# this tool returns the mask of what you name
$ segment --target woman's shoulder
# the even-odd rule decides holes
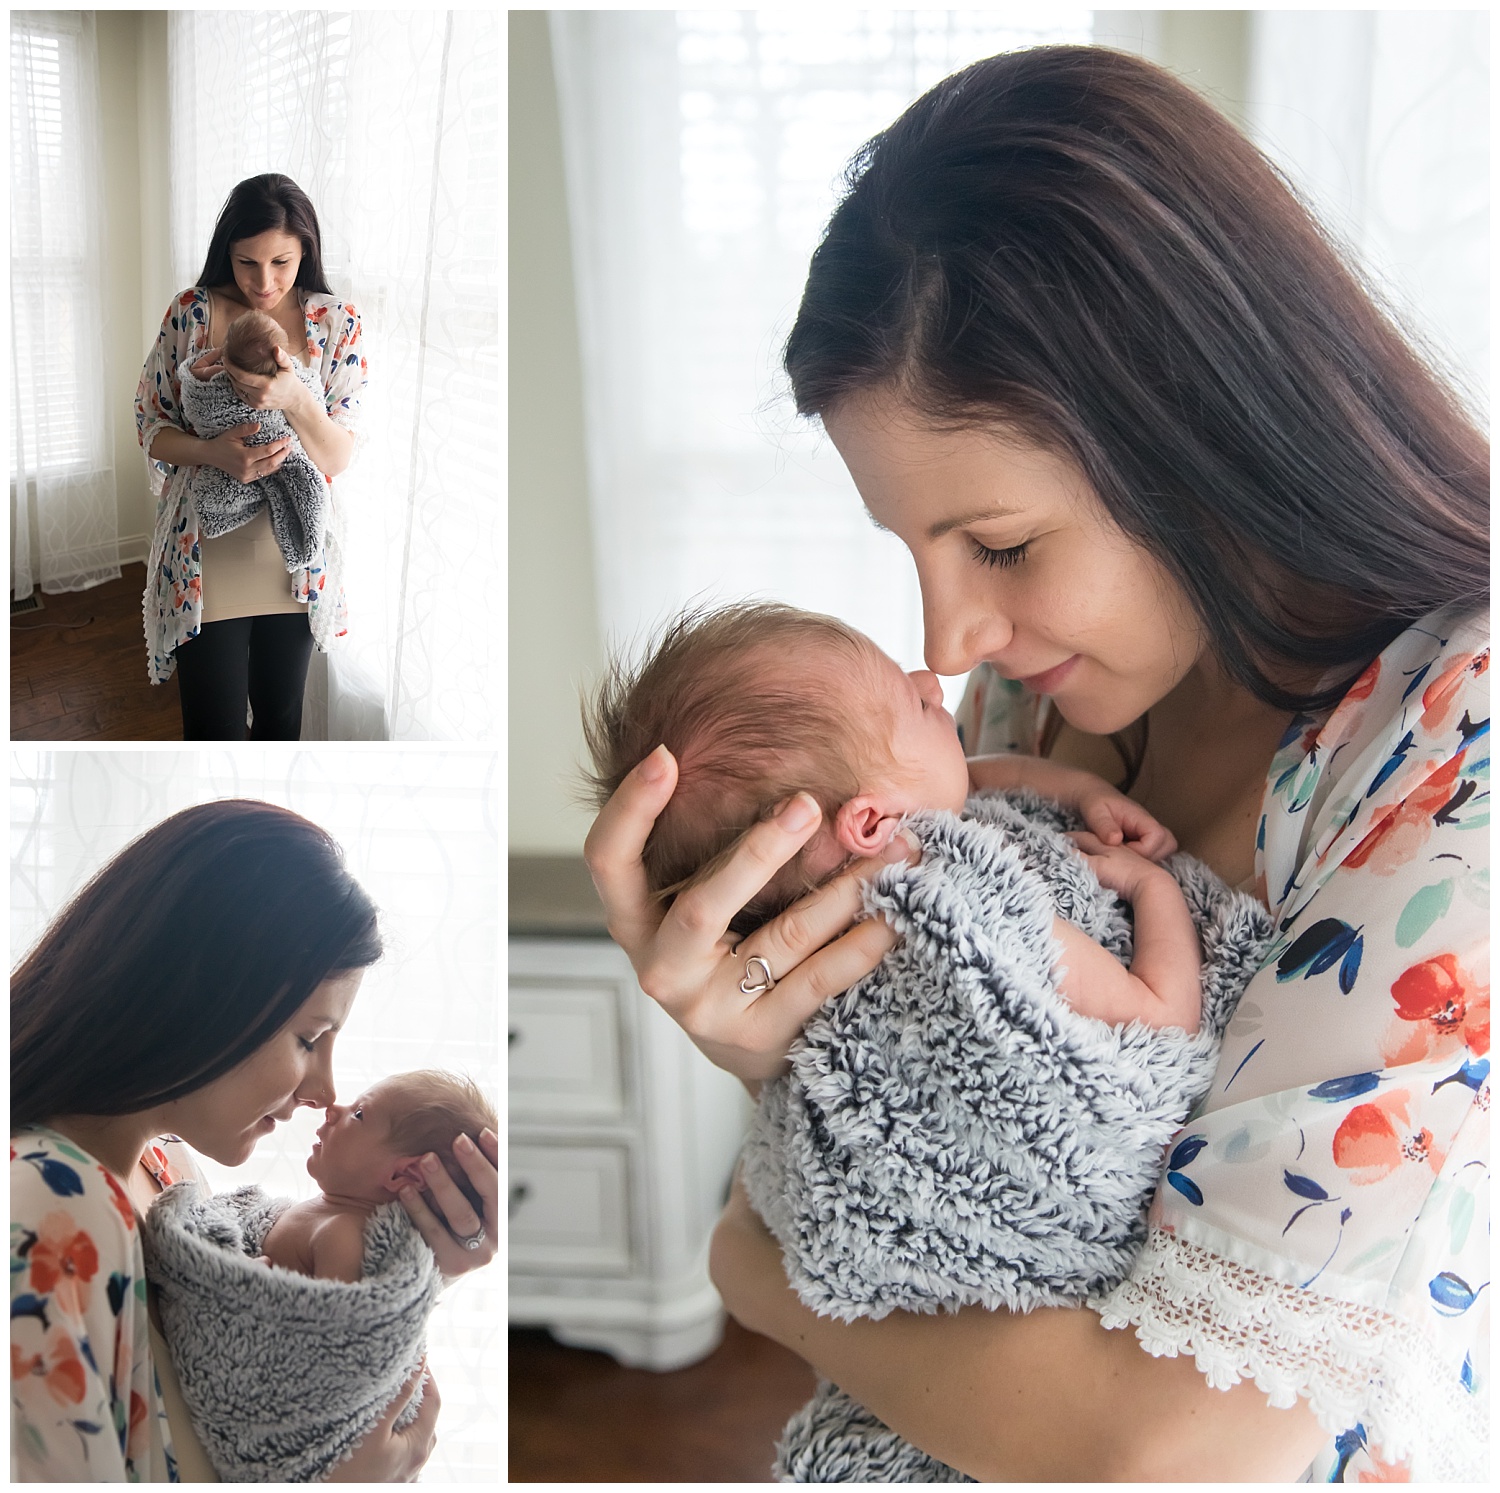
[[[113,1253],[128,1248],[136,1230],[135,1214],[123,1185],[95,1158],[53,1130],[38,1126],[12,1132],[10,1189],[13,1252],[18,1240],[29,1249],[56,1250],[63,1261],[73,1260],[72,1269],[86,1268],[91,1276],[102,1251]]]
[[[306,319],[317,324],[342,317],[358,322],[360,313],[351,299],[336,294],[311,292],[304,294],[303,305]]]

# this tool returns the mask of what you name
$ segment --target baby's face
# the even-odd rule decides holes
[[[349,1105],[330,1104],[306,1164],[308,1172],[324,1193],[376,1202],[391,1201],[400,1183],[392,1182],[402,1159],[388,1142],[392,1121],[402,1101],[400,1091],[388,1082],[373,1086]]]
[[[880,795],[889,813],[905,813],[924,809],[961,811],[968,795],[968,767],[952,715],[944,708],[941,686],[936,675],[927,670],[903,671],[898,663],[871,643],[868,669],[849,674],[851,706],[870,727],[874,739],[884,749],[885,761],[860,774],[862,792]]]

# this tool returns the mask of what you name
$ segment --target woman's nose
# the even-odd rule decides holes
[[[1012,630],[1009,622],[982,599],[953,596],[935,599],[924,583],[924,657],[929,669],[939,675],[959,675],[965,673],[985,658],[999,652],[1008,644]]]
[[[320,1053],[315,1063],[298,1086],[295,1095],[295,1103],[299,1106],[304,1106],[328,1110],[331,1118],[336,1105],[336,1091],[331,1070],[331,1053]]]

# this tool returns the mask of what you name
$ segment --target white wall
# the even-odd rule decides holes
[[[588,514],[580,367],[558,116],[545,11],[511,12],[509,22],[510,403],[509,408],[509,845],[512,852],[569,853],[579,850],[592,816],[571,802],[570,778],[582,750],[577,691],[603,661],[593,593],[593,556]]]

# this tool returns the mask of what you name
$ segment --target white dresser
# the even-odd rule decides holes
[[[512,857],[508,1030],[510,1320],[517,1325],[545,1325],[563,1343],[606,1350],[624,1363],[666,1370],[690,1363],[712,1351],[722,1333],[723,1311],[705,1270],[708,1238],[723,1201],[751,1105],[741,1085],[708,1063],[668,1017],[639,990],[626,956],[606,937],[579,933],[602,920],[589,888],[583,868],[550,858]]]

